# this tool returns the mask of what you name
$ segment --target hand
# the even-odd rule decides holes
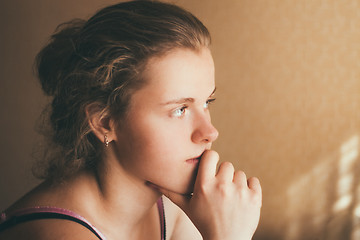
[[[186,196],[163,189],[158,189],[185,212],[200,232],[205,240],[250,240],[256,230],[260,216],[260,211],[262,199],[261,187],[258,178],[251,178],[247,179],[245,174],[241,171],[234,172],[234,168],[231,163],[225,162],[221,164],[216,174],[216,167],[219,157],[215,151],[209,150],[203,154],[200,163],[197,178],[195,182],[194,191],[192,196]]]

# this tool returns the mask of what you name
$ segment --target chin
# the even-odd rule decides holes
[[[169,186],[165,187],[167,186],[162,187],[172,192],[182,195],[191,195],[193,193],[194,187],[194,181],[190,181],[192,182],[182,184],[180,185],[175,186],[175,185]]]
[[[175,193],[183,195],[191,195],[193,192],[197,174],[196,173],[189,177],[187,177],[191,179],[185,181],[183,177],[183,181],[181,181],[175,182],[174,179],[171,180],[165,184],[164,185],[160,184],[158,185],[153,182],[151,184]]]
[[[185,188],[181,191],[182,195],[191,195],[193,192],[194,191],[195,179],[191,180],[193,181],[189,181],[191,182],[187,184]]]
[[[193,175],[190,181],[187,185],[187,187],[185,191],[184,190],[184,195],[188,195],[193,193],[196,180],[197,174],[197,168],[196,171]]]

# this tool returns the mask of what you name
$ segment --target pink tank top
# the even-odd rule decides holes
[[[17,224],[28,221],[39,219],[63,219],[73,221],[78,223],[89,229],[93,233],[101,240],[106,240],[106,237],[88,221],[83,217],[72,211],[65,209],[54,207],[33,207],[31,208],[21,209],[13,212],[10,214],[1,213],[0,226],[0,232]],[[158,209],[160,218],[161,232],[161,240],[166,240],[166,227],[164,207],[162,197],[157,202]]]

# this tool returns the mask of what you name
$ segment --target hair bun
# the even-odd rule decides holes
[[[76,43],[80,32],[86,21],[79,19],[75,19],[73,20],[62,24],[58,26],[55,32],[51,37],[49,43],[39,53],[36,58],[35,65],[36,69],[35,69],[41,84],[43,90],[46,95],[53,96],[61,89],[62,84],[72,69],[72,62],[74,62],[74,58],[77,58],[76,51]]]

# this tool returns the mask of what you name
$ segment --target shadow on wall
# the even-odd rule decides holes
[[[359,155],[360,139],[358,134],[350,138],[339,147],[338,151],[330,154],[311,170],[291,184],[287,192],[287,205],[285,209],[290,220],[287,224],[282,237],[271,236],[271,232],[266,236],[256,236],[255,240],[272,239],[301,240],[319,239],[317,240],[360,240],[360,234],[360,159]]]

